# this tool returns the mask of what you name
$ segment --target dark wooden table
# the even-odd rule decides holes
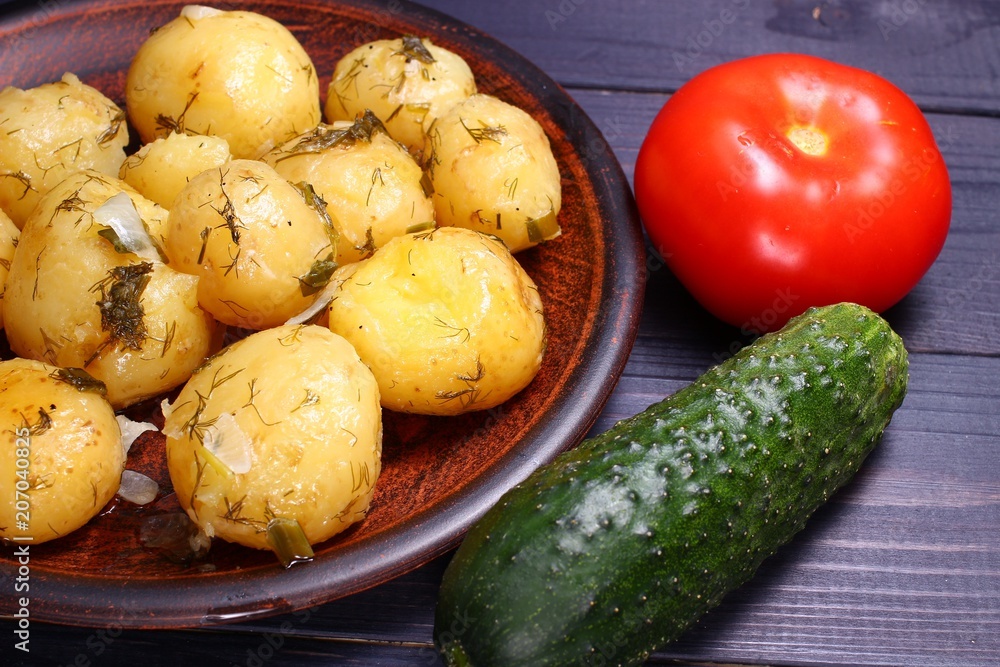
[[[599,126],[629,177],[645,130],[667,97],[696,72],[736,57],[774,51],[808,52],[874,71],[895,82],[924,108],[950,169],[954,191],[953,227],[941,256],[917,288],[886,315],[911,350],[911,390],[883,440],[856,480],[815,516],[802,534],[762,567],[757,576],[676,643],[655,654],[649,664],[1000,666],[1000,359],[1000,80],[1000,2],[985,0],[830,0],[714,0],[698,3],[662,0],[428,0],[426,4],[478,27],[522,53],[564,86]],[[218,627],[158,632],[32,625],[32,665],[440,665],[430,642],[436,592],[448,555],[374,589],[317,608]],[[650,256],[645,310],[638,338],[625,373],[593,430],[599,431],[685,385],[743,341],[736,329],[722,325],[698,307],[663,266]],[[1,622],[0,664],[17,664],[9,621]],[[41,0],[40,12],[61,0]]]

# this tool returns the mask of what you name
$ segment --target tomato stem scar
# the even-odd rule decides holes
[[[794,126],[787,131],[786,135],[791,142],[800,150],[808,155],[821,156],[827,152],[828,144],[828,140],[826,134],[819,130],[813,127],[801,126]]]

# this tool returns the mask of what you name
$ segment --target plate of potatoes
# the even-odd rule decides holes
[[[146,628],[198,626],[302,609],[372,587],[445,554],[505,491],[586,435],[623,371],[638,326],[646,268],[640,224],[625,176],[594,123],[554,81],[519,55],[476,29],[428,9],[403,2],[247,2],[237,7],[137,1],[84,0],[37,12],[12,10],[0,19],[0,326],[0,575],[15,576],[18,550],[31,549],[31,617],[63,624]]]

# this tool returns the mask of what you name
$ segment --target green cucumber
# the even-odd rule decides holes
[[[906,394],[909,361],[901,340],[880,316],[854,303],[813,309],[745,348],[674,395],[563,454],[507,493],[470,531],[443,575],[435,621],[435,640],[448,664],[479,667],[539,667],[549,665],[634,665],[671,640],[753,575],[760,563],[798,532],[811,514],[854,475],[879,438]]]

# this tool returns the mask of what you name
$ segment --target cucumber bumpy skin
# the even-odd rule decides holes
[[[674,395],[563,454],[507,493],[470,531],[443,576],[435,623],[435,640],[448,664],[481,667],[641,664],[653,650],[674,639],[729,592],[750,579],[762,561],[798,532],[812,513],[855,474],[904,398],[908,379],[907,353],[900,339],[880,316],[853,303],[808,310],[777,332],[761,338]]]

